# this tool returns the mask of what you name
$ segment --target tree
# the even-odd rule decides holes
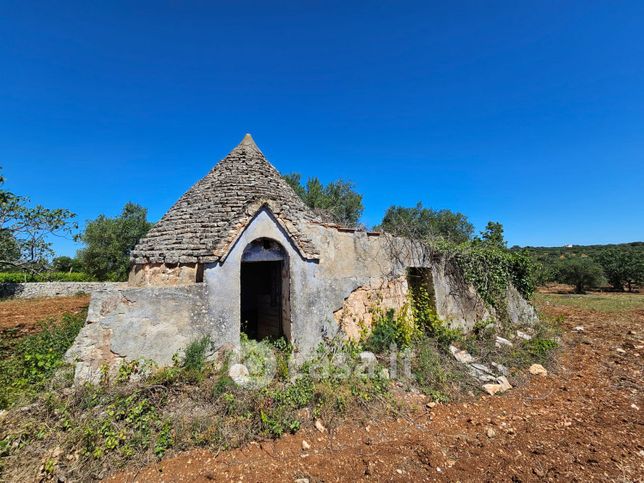
[[[584,256],[574,256],[576,257],[565,258],[559,263],[557,280],[560,282],[570,284],[575,286],[575,292],[580,294],[585,293],[586,289],[597,286],[602,283],[603,277],[603,272],[601,266],[594,261],[590,257]]]
[[[30,200],[26,197],[19,196],[3,189],[4,178],[0,175],[0,268],[5,269],[10,268],[35,273],[45,270],[53,253],[50,240],[50,236],[71,236],[77,225],[72,220],[76,215],[67,209],[48,209],[40,205],[29,207]]]
[[[623,248],[610,248],[600,253],[598,260],[602,267],[608,281],[612,287],[618,290],[623,290],[625,284],[630,292],[634,285],[638,285],[644,282],[644,254],[640,251]]]
[[[95,220],[88,222],[85,230],[80,239],[86,246],[77,253],[84,271],[100,280],[109,280],[116,281],[127,280],[130,264],[130,254],[137,243],[151,228],[152,224],[147,221],[147,210],[139,205],[132,203],[127,203],[119,217],[111,218],[101,215]]]
[[[67,256],[60,256],[53,259],[51,266],[52,270],[56,272],[66,272],[70,273],[75,271],[77,272],[81,270],[80,263],[78,259]]]
[[[504,232],[503,225],[497,222],[489,221],[486,226],[486,227],[481,233],[481,240],[484,244],[498,247],[502,248],[506,248],[506,242],[504,239]]]
[[[396,206],[392,206],[387,210],[381,223],[378,228],[396,235],[414,239],[426,240],[443,239],[458,244],[468,241],[472,236],[474,228],[465,215],[445,209],[436,211],[430,208],[426,208],[419,202],[415,207],[411,208]]]
[[[324,219],[344,226],[353,227],[357,226],[360,217],[363,211],[362,196],[356,192],[352,183],[339,179],[324,186],[317,177],[309,178],[304,186],[302,183],[301,176],[296,173],[284,175],[285,181],[290,185],[307,206]]]

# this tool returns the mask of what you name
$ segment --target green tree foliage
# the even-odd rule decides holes
[[[72,258],[68,256],[60,256],[53,259],[51,264],[51,268],[54,272],[67,273],[78,272],[81,270],[81,266],[80,261],[76,258]]]
[[[151,228],[152,224],[147,221],[147,209],[133,203],[127,203],[119,217],[111,218],[101,215],[96,219],[88,223],[85,230],[80,239],[87,246],[78,252],[78,257],[84,271],[100,280],[108,280],[119,281],[127,279],[130,263],[130,254],[137,243]]]
[[[11,230],[4,228],[0,228],[0,269],[4,270],[10,267],[16,267],[19,265],[20,257],[20,251],[19,244]]]
[[[9,268],[34,273],[41,272],[47,268],[49,260],[53,254],[49,237],[70,235],[78,227],[72,220],[75,216],[71,211],[64,209],[49,209],[39,205],[29,207],[29,199],[25,197],[16,195],[3,189],[4,178],[0,175],[0,269],[5,270]]]
[[[607,280],[616,290],[622,290],[625,285],[630,291],[634,287],[644,285],[644,242],[633,242],[621,244],[554,247],[527,247],[523,249],[534,259],[539,267],[539,286],[552,281],[566,283],[560,278],[559,269],[562,260],[582,256],[586,256],[598,262],[602,267]],[[513,252],[519,247],[512,247]]]
[[[622,248],[610,248],[600,253],[598,260],[602,267],[608,281],[612,287],[618,290],[623,290],[625,285],[631,292],[634,285],[641,285],[644,281],[644,251],[639,251],[629,250]]]
[[[438,239],[442,239],[456,244],[463,243],[471,239],[474,230],[473,226],[463,214],[445,209],[441,210],[434,210],[430,208],[426,208],[419,202],[416,206],[411,208],[398,206],[391,206],[386,212],[381,224],[378,228],[398,236],[402,236],[412,239],[428,241]]]
[[[506,248],[506,242],[504,238],[504,232],[503,225],[497,222],[489,221],[486,226],[486,227],[481,233],[481,241],[485,244],[502,248]]]
[[[339,179],[324,186],[317,177],[309,178],[304,185],[300,175],[296,173],[291,173],[283,177],[305,203],[309,207],[324,219],[348,227],[356,227],[364,208],[361,195],[356,192],[352,183]]]
[[[563,259],[559,262],[558,273],[557,277],[559,281],[569,284],[574,285],[576,293],[583,293],[589,288],[595,287],[601,284],[603,280],[603,274],[602,267],[589,257],[585,256],[580,256]]]

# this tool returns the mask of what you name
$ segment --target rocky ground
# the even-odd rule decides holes
[[[421,397],[408,402],[412,408],[395,418],[363,418],[348,422],[331,431],[310,428],[278,440],[251,444],[239,449],[216,454],[206,450],[190,451],[143,469],[136,469],[113,476],[110,481],[130,482],[163,481],[298,481],[305,482],[369,480],[376,481],[525,481],[549,480],[568,481],[644,481],[644,402],[641,395],[644,316],[643,296],[607,295],[589,306],[585,300],[550,294],[540,296],[540,308],[550,316],[564,315],[563,350],[556,367],[547,375],[532,375],[526,384],[499,396],[486,396],[460,403],[429,405]]]

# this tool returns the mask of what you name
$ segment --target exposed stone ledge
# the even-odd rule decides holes
[[[29,282],[27,283],[0,283],[0,298],[4,298],[9,297],[23,299],[33,298],[73,296],[82,293],[90,294],[97,291],[122,288],[126,286],[126,283],[114,282]]]

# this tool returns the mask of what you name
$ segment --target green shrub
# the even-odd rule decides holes
[[[0,283],[25,283],[36,282],[53,282],[57,281],[64,282],[83,282],[96,281],[92,276],[85,273],[77,272],[70,273],[66,272],[46,272],[38,274],[31,274],[24,272],[0,272]]]
[[[411,300],[412,316],[414,320],[414,325],[427,336],[436,339],[441,346],[447,346],[462,336],[461,332],[456,329],[450,329],[445,321],[438,317],[429,294],[423,287],[411,289]]]
[[[285,338],[282,337],[272,342],[275,349],[277,361],[277,376],[279,379],[284,381],[288,379],[290,374],[290,368],[289,368],[294,348],[292,344]]]
[[[479,245],[462,245],[452,249],[454,253],[454,258],[457,264],[463,272],[465,279],[473,285],[483,300],[488,304],[493,307],[501,314],[505,313],[506,292],[510,282],[526,298],[530,298],[536,288],[537,274],[537,267],[530,256],[526,253],[519,251],[510,251],[499,247]]]
[[[161,457],[167,449],[173,445],[170,422],[162,420],[159,413],[158,404],[146,397],[140,392],[136,391],[128,395],[114,395],[103,411],[89,420],[83,428],[83,447],[85,454],[96,459],[101,459],[108,453],[117,451],[122,457],[129,458],[137,452],[144,451],[152,447],[156,456]]]
[[[182,367],[187,370],[198,374],[204,370],[206,361],[206,352],[211,346],[211,340],[207,335],[191,342],[186,348],[184,352],[184,357]]]
[[[382,353],[388,350],[392,344],[401,349],[409,347],[417,333],[413,319],[409,317],[399,316],[397,317],[394,310],[390,309],[385,312],[378,312],[375,316],[371,332],[366,338],[364,345],[366,349],[376,353]]]

